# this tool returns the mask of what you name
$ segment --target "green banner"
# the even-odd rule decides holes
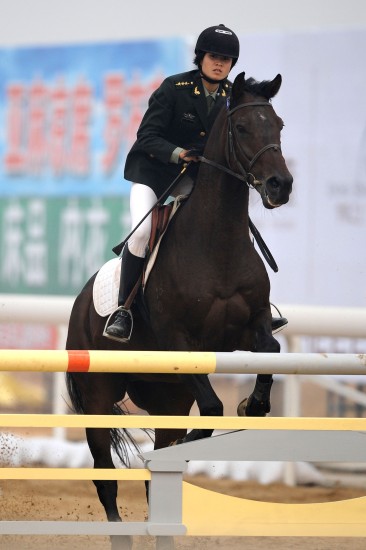
[[[129,233],[130,227],[128,196],[108,197],[73,197],[49,198],[44,197],[29,197],[3,198],[0,204],[0,221],[1,225],[0,244],[1,263],[0,268],[0,293],[76,295],[90,277],[107,261],[115,256],[111,249]]]

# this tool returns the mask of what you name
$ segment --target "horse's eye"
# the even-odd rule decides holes
[[[246,128],[242,125],[237,125],[236,128],[238,132],[242,134],[246,132]]]

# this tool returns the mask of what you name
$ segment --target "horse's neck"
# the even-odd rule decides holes
[[[200,168],[196,182],[196,189],[197,193],[195,199],[198,205],[204,205],[205,212],[210,212],[215,213],[211,218],[212,223],[216,224],[220,219],[231,232],[232,228],[227,226],[239,224],[240,228],[248,228],[248,217],[249,191],[247,186],[240,180],[220,169],[203,163]],[[228,147],[227,137],[228,133],[226,112],[222,111],[220,114],[210,134],[204,153],[205,157],[224,167],[229,168],[227,159],[228,153],[227,149]]]
[[[203,165],[200,170],[193,193],[188,202],[191,212],[190,221],[202,235],[206,233],[207,238],[222,242],[232,243],[238,239],[242,242],[249,238],[248,219],[248,209],[249,195],[248,188],[240,181],[216,169]]]
[[[248,218],[249,191],[247,186],[240,180],[215,167],[202,163],[197,176],[194,190],[191,195],[186,206],[188,211],[185,222],[193,235],[199,235],[200,244],[204,246],[206,251],[219,247],[234,247],[237,241],[242,247],[246,242],[250,243],[249,235]],[[227,167],[227,121],[226,112],[222,111],[212,129],[203,155],[208,159]]]

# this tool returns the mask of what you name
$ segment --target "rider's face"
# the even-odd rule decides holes
[[[226,78],[230,71],[232,64],[232,58],[222,56],[210,53],[206,53],[202,61],[202,70],[203,74],[215,80],[219,81]]]

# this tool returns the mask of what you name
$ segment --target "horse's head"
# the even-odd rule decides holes
[[[240,73],[236,78],[233,84],[228,113],[228,134],[227,161],[231,168],[247,177],[247,182],[260,193],[265,208],[275,208],[288,202],[292,187],[293,178],[288,170],[281,151],[280,133],[284,125],[281,119],[275,112],[270,102],[271,98],[276,95],[281,85],[282,78],[279,74],[271,81],[258,82],[251,78],[246,81],[244,73]]]

